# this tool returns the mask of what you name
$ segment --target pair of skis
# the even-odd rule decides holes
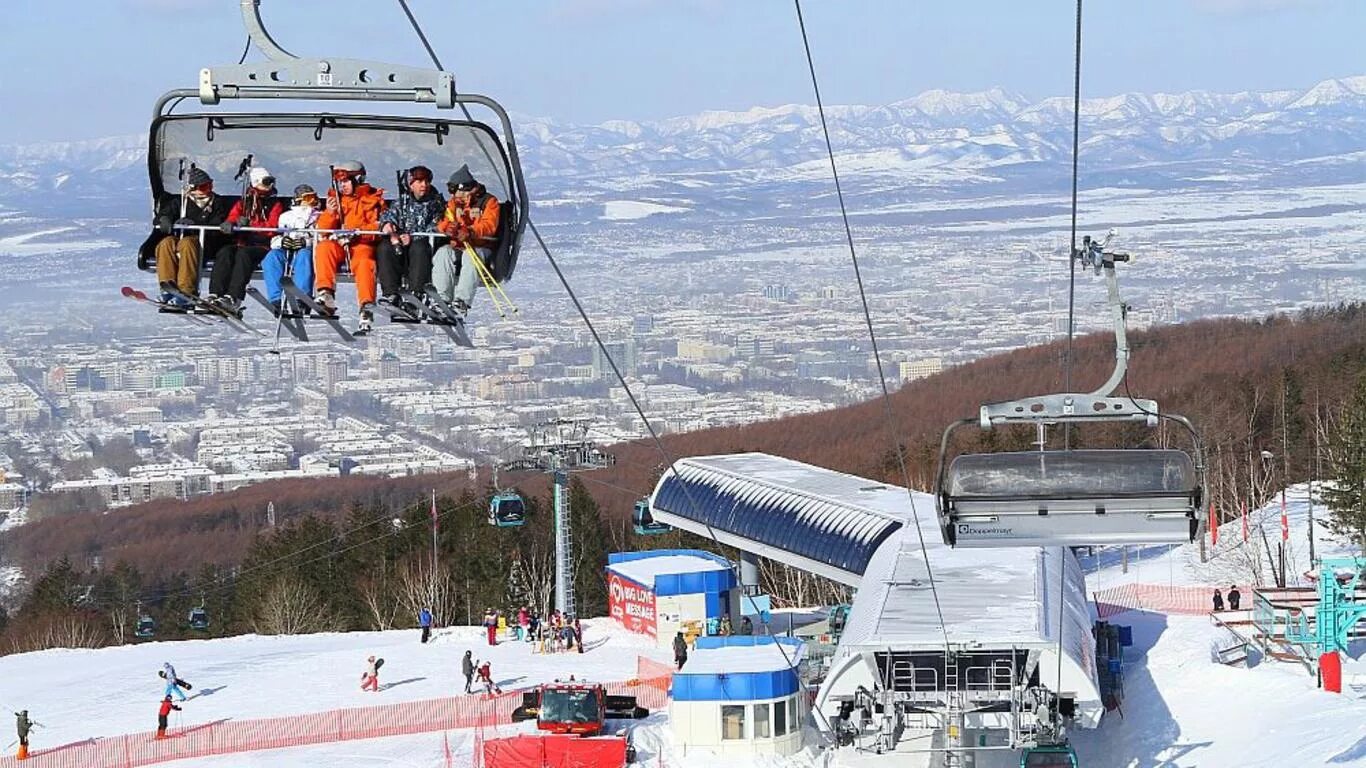
[[[345,342],[355,342],[355,336],[343,326],[338,315],[317,302],[309,295],[295,284],[289,275],[281,277],[282,300],[274,304],[255,286],[248,286],[248,292],[257,302],[277,316],[277,341],[280,327],[286,328],[298,341],[305,342],[309,340],[303,321],[310,315],[324,322]]]
[[[411,324],[425,324],[439,326],[457,345],[470,348],[474,346],[467,333],[463,315],[441,296],[433,284],[429,283],[424,287],[425,301],[410,291],[404,291],[400,294],[404,306],[399,306],[384,300],[378,301],[378,306],[389,314],[391,322]],[[409,311],[408,306],[415,308],[417,312]]]
[[[179,315],[199,324],[212,324],[211,317],[217,317],[235,330],[246,334],[259,336],[263,334],[242,321],[241,317],[226,308],[193,295],[182,292],[172,283],[168,282],[161,285],[162,291],[180,300],[181,304],[170,303],[153,299],[140,290],[127,286],[122,287],[122,295],[131,299],[157,306],[162,313]]]

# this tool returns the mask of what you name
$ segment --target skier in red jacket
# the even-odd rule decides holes
[[[171,695],[166,695],[161,703],[158,714],[158,726],[155,739],[159,740],[167,738],[168,717],[172,710],[180,711],[182,708],[172,703]]]

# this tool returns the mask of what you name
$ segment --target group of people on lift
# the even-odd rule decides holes
[[[337,273],[347,263],[356,283],[360,329],[370,330],[377,298],[413,316],[420,310],[402,299],[404,288],[423,301],[429,285],[463,317],[472,303],[481,269],[490,265],[499,225],[499,202],[464,164],[447,178],[448,201],[434,188],[432,170],[419,164],[403,174],[406,187],[393,205],[386,201],[384,191],[367,183],[365,165],[355,160],[332,165],[332,186],[323,200],[309,184],[296,185],[288,209],[276,192],[276,178],[264,167],[250,167],[241,198],[232,203],[214,191],[214,180],[204,169],[191,166],[183,198],[166,197],[158,210],[158,228],[167,235],[154,246],[162,303],[173,310],[189,311],[198,300],[202,252],[214,254],[206,301],[240,318],[252,273],[261,268],[268,300],[279,309],[285,274],[324,310],[335,314]],[[464,257],[472,252],[482,264],[463,264]]]

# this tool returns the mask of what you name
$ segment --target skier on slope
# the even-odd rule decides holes
[[[461,662],[462,666],[462,672],[465,679],[465,694],[472,693],[472,686],[475,670],[475,665],[472,656],[472,651],[466,650]]]
[[[237,316],[241,315],[247,287],[257,266],[265,257],[271,242],[271,234],[250,232],[238,234],[230,247],[224,247],[216,256],[211,274],[208,300]],[[223,233],[230,234],[240,227],[262,228],[277,228],[284,207],[276,195],[274,175],[260,166],[249,169],[249,183],[242,198],[234,205],[223,225]]]
[[[28,751],[29,744],[28,739],[29,732],[34,724],[29,718],[27,709],[16,713],[16,720],[19,746],[16,758],[19,760],[25,760],[29,758]]]
[[[166,681],[165,695],[168,697],[173,693],[177,694],[180,701],[186,701],[186,697],[182,689],[183,681],[177,677],[175,668],[168,662],[165,662],[160,674]]]
[[[271,303],[278,305],[282,291],[281,280],[285,273],[287,261],[292,265],[292,281],[306,294],[311,295],[313,288],[313,245],[315,238],[311,233],[296,230],[315,228],[319,215],[319,198],[311,185],[301,184],[294,188],[291,208],[279,217],[278,226],[287,231],[272,238],[271,247],[262,264],[266,295]]]
[[[384,661],[372,655],[367,658],[367,669],[362,675],[361,691],[369,690],[373,692],[378,692],[378,672]]]
[[[501,690],[493,680],[491,674],[491,663],[486,660],[478,665],[477,673],[480,681],[484,688],[485,693],[490,694],[502,694]]]
[[[167,738],[168,719],[171,710],[180,711],[180,707],[173,704],[171,696],[168,693],[163,699],[160,705],[158,713],[158,724],[155,739],[160,740]]]
[[[430,638],[433,618],[429,608],[423,607],[419,614],[419,625],[421,629],[421,643],[426,644]]]

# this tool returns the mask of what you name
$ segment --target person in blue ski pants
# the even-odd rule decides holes
[[[173,693],[178,696],[180,701],[186,701],[186,697],[182,689],[179,687],[175,669],[169,662],[164,663],[162,672],[166,680],[166,686],[164,696],[168,699]]]
[[[281,280],[285,273],[287,259],[292,263],[292,281],[307,295],[311,295],[314,281],[313,268],[313,250],[314,234],[298,231],[315,227],[318,216],[318,196],[311,186],[302,184],[295,188],[292,207],[280,217],[279,226],[287,231],[274,237],[271,243],[272,247],[261,264],[268,301],[278,305],[282,293]]]

